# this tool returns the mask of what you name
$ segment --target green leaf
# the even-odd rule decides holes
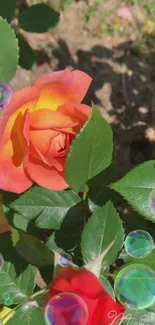
[[[45,319],[44,316],[44,311],[43,309],[38,307],[32,306],[29,304],[27,303],[21,307],[18,308],[13,316],[8,320],[7,325],[36,325],[34,324],[41,325],[46,325]]]
[[[90,179],[98,174],[110,164],[112,159],[113,144],[111,127],[109,125],[104,119],[99,111],[93,106],[89,120],[87,121],[82,129],[75,139],[70,147],[66,163],[66,177],[70,187],[78,192],[83,185]]]
[[[20,229],[24,231],[26,231],[28,226],[28,221],[22,216],[17,213],[14,212],[9,206],[14,200],[18,198],[18,195],[14,193],[3,191],[2,194],[3,212],[4,210],[5,217],[10,225],[16,228]]]
[[[84,207],[79,207],[75,211],[71,209],[64,219],[59,230],[54,232],[48,239],[46,245],[51,251],[55,251],[59,253],[60,254],[62,254],[62,252],[67,252],[72,255],[73,261],[78,265],[80,264],[81,260],[81,255],[80,244],[81,236],[84,225],[85,212]]]
[[[101,274],[99,280],[103,287],[113,298],[114,300],[115,298],[115,294],[113,289],[109,281],[106,277]]]
[[[12,231],[12,239],[13,245],[16,249],[19,254],[28,262],[33,265],[37,266],[41,266],[41,267],[54,264],[54,259],[53,254],[49,251],[45,245],[40,242],[40,240],[30,235],[22,233],[22,232],[12,228],[11,233]]]
[[[151,191],[155,190],[155,160],[151,160],[144,163],[140,165],[126,174],[123,178],[110,186],[113,189],[118,192],[131,204],[134,209],[147,219],[153,221],[151,222],[155,222],[155,209],[152,208],[150,202],[150,196],[153,192]]]
[[[17,254],[16,250],[12,247],[11,240],[8,234],[0,235],[0,251],[3,256],[4,260],[4,264],[0,270],[0,304],[4,304],[3,294],[10,294],[10,299],[12,300],[12,304],[17,304],[23,302],[29,296],[33,293],[34,288],[35,284],[36,272],[35,267],[31,265],[27,265],[27,263]]]
[[[27,42],[25,38],[21,35],[18,35],[19,49],[20,49],[19,56],[19,65],[23,68],[27,70],[31,70],[36,64],[36,62],[34,52]]]
[[[114,240],[114,244],[106,255],[103,261],[103,266],[107,266],[113,263],[118,255],[119,252],[123,244],[124,238],[124,233],[122,223],[119,216],[116,212],[112,203],[109,201],[106,205],[100,208],[95,212],[92,215],[85,227],[82,236],[81,247],[83,256],[86,262],[92,261],[105,250],[110,243]]]
[[[22,216],[16,213],[15,214],[13,210],[11,210],[10,213],[7,214],[7,219],[9,223],[11,226],[23,231],[26,232],[28,227],[28,220],[27,220]]]
[[[6,18],[8,22],[12,22],[11,21],[14,15],[16,4],[16,0],[0,0],[0,16],[2,16],[5,20]]]
[[[93,212],[100,207],[104,205],[107,201],[111,200],[115,205],[118,201],[119,197],[119,195],[117,194],[107,186],[114,181],[118,180],[118,172],[114,163],[112,163],[109,167],[104,170],[99,174],[93,178],[88,182],[89,191],[88,193],[90,210]]]
[[[19,26],[24,30],[30,32],[40,33],[44,33],[49,31],[57,26],[59,19],[60,14],[54,10],[50,7],[44,4],[37,4],[30,7],[29,7],[22,12],[19,16]]]
[[[40,228],[51,229],[59,229],[62,222],[65,216],[71,208],[81,201],[81,198],[75,193],[71,190],[63,191],[60,192],[52,191],[36,186],[30,189],[22,195],[16,200],[11,204],[11,207],[29,221],[36,218],[36,226]],[[76,211],[76,206],[75,209]]]
[[[0,83],[4,84],[8,82],[13,78],[17,68],[19,51],[18,44],[16,37],[14,32],[6,20],[3,20],[1,16],[0,19]]]

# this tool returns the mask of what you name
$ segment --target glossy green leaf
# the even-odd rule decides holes
[[[14,15],[16,4],[16,0],[0,0],[0,16],[2,16],[5,20],[6,18],[8,22],[12,22],[11,21]]]
[[[4,264],[0,270],[0,303],[3,304],[4,302],[3,295],[7,293],[10,295],[10,299],[12,300],[12,304],[16,304],[25,301],[27,297],[31,295],[33,292],[35,284],[36,272],[35,267],[26,263],[20,256],[12,246],[10,238],[10,235],[6,234],[2,234],[4,235],[0,235],[0,252],[3,256],[4,260]]]
[[[103,263],[104,266],[108,266],[114,262],[123,244],[124,238],[124,233],[122,223],[119,216],[114,208],[113,204],[109,200],[106,205],[100,208],[94,212],[89,220],[85,226],[82,236],[81,247],[83,256],[85,261],[88,262],[93,260],[105,250],[108,246],[114,239],[114,243],[113,245],[104,258]]]
[[[19,26],[24,30],[30,32],[40,33],[44,33],[49,31],[57,26],[59,19],[60,14],[50,7],[44,4],[37,4],[30,7],[29,7],[22,12],[19,16]]]
[[[59,230],[55,231],[48,239],[46,245],[51,251],[55,251],[59,253],[60,254],[62,254],[62,252],[67,252],[71,254],[74,262],[75,263],[79,265],[80,264],[81,256],[80,244],[82,231],[84,226],[85,214],[85,212],[84,207],[79,207],[75,211],[71,209],[67,216],[64,219]]]
[[[57,192],[48,190],[40,187],[36,186],[30,189],[22,195],[16,200],[11,204],[11,207],[29,221],[36,218],[36,226],[40,228],[53,229],[59,229],[62,222],[65,216],[74,205],[76,211],[76,205],[82,200],[77,194],[70,190]]]
[[[29,263],[36,266],[41,266],[41,267],[54,264],[54,258],[53,254],[49,251],[45,245],[40,242],[40,240],[28,234],[25,234],[22,232],[12,228],[11,233],[12,231],[12,239],[13,245],[19,254]]]
[[[102,206],[108,201],[110,200],[115,204],[117,203],[119,199],[119,195],[114,191],[109,188],[108,185],[113,182],[111,181],[116,181],[118,178],[118,172],[114,163],[112,163],[109,167],[104,170],[99,174],[93,178],[88,182],[89,192],[88,190],[89,203],[89,207],[92,212],[93,212],[97,209]]]
[[[2,19],[2,17],[0,17],[0,83],[3,84],[8,82],[13,78],[17,68],[19,51],[17,39],[16,40],[15,34],[13,30],[7,22],[6,20]]]
[[[87,121],[82,129],[75,139],[70,147],[66,163],[66,177],[69,184],[71,188],[78,192],[83,185],[90,179],[98,174],[104,169],[110,165],[112,158],[113,144],[111,127],[109,125],[104,119],[98,109],[94,107],[92,110],[89,120]]]
[[[155,189],[155,160],[151,160],[144,163],[133,169],[129,172],[121,179],[115,183],[111,184],[111,186],[110,187],[122,195],[129,203],[134,209],[147,219],[152,220],[150,221],[155,222],[155,208],[151,206],[151,203],[150,196],[153,192]]]
[[[16,213],[11,214],[13,213],[11,213],[12,211],[10,213],[11,218],[7,217],[7,219],[10,225],[11,225],[16,228],[25,232],[27,231],[28,225],[28,220],[26,219],[22,216]]]
[[[33,306],[33,305],[26,303],[26,304],[17,309],[14,315],[8,320],[7,325],[46,325],[44,314],[44,310],[42,308]]]

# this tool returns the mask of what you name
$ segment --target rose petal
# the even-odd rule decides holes
[[[70,267],[62,269],[61,270],[55,278],[55,280],[52,284],[52,289],[57,290],[61,289],[60,288],[61,279],[64,279],[68,281],[74,290],[85,294],[94,297],[94,298],[103,292],[103,288],[97,278],[93,273],[86,269],[74,269]]]
[[[125,308],[120,304],[115,301],[109,294],[105,292],[105,293],[102,294],[95,309],[91,320],[91,324],[95,324],[106,325],[116,324],[118,321],[122,319],[125,311]],[[103,310],[103,305],[104,307],[104,313]]]
[[[58,171],[62,172],[64,169],[65,162],[65,158],[64,157],[60,157],[54,158],[53,156],[51,157],[47,156],[49,155],[44,156],[41,152],[36,146],[31,143],[29,149],[30,149],[29,152],[31,157],[32,155],[32,157],[37,159],[38,160],[43,162],[47,165],[51,167],[51,166],[55,167]]]
[[[83,104],[76,104],[68,103],[70,104],[65,104],[59,107],[57,111],[58,112],[62,113],[64,115],[69,116],[77,120],[79,123],[78,125],[74,127],[74,130],[76,133],[79,132],[80,129],[88,119],[91,112],[91,107],[87,105]]]
[[[80,103],[83,99],[90,85],[92,78],[88,75],[82,71],[76,70],[72,72],[68,69],[62,71],[54,72],[50,74],[47,74],[38,79],[33,85],[38,88],[41,92],[41,96],[36,106],[37,110],[44,107],[50,109],[55,110],[62,104],[71,102]]]
[[[31,129],[44,130],[48,129],[59,130],[63,130],[65,133],[65,129],[66,129],[68,133],[69,128],[72,134],[73,132],[72,130],[73,126],[74,126],[78,124],[78,122],[74,117],[66,116],[57,111],[53,111],[48,109],[41,109],[37,111],[31,113]]]
[[[15,121],[17,117],[20,113],[23,114],[27,108],[30,112],[34,107],[39,97],[39,92],[37,88],[31,87],[26,87],[22,89],[15,92],[13,101],[10,106],[6,109],[2,118],[0,121],[0,146],[3,146],[10,138],[10,134],[12,131],[13,126]]]
[[[27,169],[28,173],[33,180],[35,182],[41,186],[46,188],[50,190],[59,191],[63,190],[69,187],[66,181],[64,176],[64,172],[59,172],[56,168],[52,167],[49,167],[43,163],[44,162],[39,161],[31,156],[29,158],[28,166],[27,164]]]
[[[100,283],[97,278],[93,273],[88,270],[84,269],[82,269],[77,272],[71,282],[73,288],[78,291],[85,294],[86,295],[88,295],[93,298],[99,297],[97,296],[102,293],[103,289]],[[91,287],[90,285],[91,282]]]
[[[10,140],[8,143],[4,145],[4,147],[0,149],[0,188],[6,191],[14,192],[17,193],[21,193],[28,189],[33,183],[33,182],[27,174],[25,170],[24,171],[23,162],[24,156],[23,152],[22,152],[18,142],[14,143],[13,145]],[[12,145],[16,146],[16,154],[14,154],[14,149]]]
[[[31,130],[30,133],[30,140],[32,144],[33,144],[35,148],[38,148],[40,152],[44,155],[45,155],[50,147],[51,141],[54,137],[55,137],[60,133],[57,131],[51,130],[47,129],[49,130]]]
[[[30,115],[29,110],[26,110],[24,114],[20,119],[18,127],[16,128],[15,137],[17,131],[18,136],[21,146],[21,147],[24,151],[26,154],[28,151],[28,149],[30,141],[29,136],[30,120]]]
[[[63,157],[67,154],[69,145],[69,134],[59,133],[51,142],[51,144],[45,156],[49,161],[53,158],[51,157]]]

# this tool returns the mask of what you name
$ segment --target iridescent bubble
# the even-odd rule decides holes
[[[116,277],[114,284],[114,288],[116,296],[121,303],[122,304],[126,307],[131,309],[138,310],[144,309],[149,307],[155,303],[155,272],[150,268],[145,265],[139,264],[133,264],[123,268],[118,274]]]
[[[60,265],[64,267],[67,267],[72,264],[72,257],[69,255],[71,254],[65,253],[61,255],[60,260]]]
[[[3,266],[4,262],[4,260],[2,254],[0,252],[0,271]]]
[[[143,230],[136,230],[131,232],[130,232],[126,238],[124,245],[126,250],[127,254],[135,258],[142,258],[150,254],[152,250],[154,247],[154,242],[150,234],[147,232]]]
[[[11,103],[13,99],[13,95],[14,96],[13,90],[11,86],[7,84],[8,85],[0,85],[0,109],[4,109],[8,107]]]
[[[5,304],[6,306],[10,306],[14,303],[13,302],[9,297],[6,301],[5,299]]]
[[[86,325],[88,320],[88,309],[87,305],[83,299],[79,296],[76,294],[69,292],[65,292],[67,293],[61,293],[53,297],[48,303],[45,310],[45,320],[47,325]]]

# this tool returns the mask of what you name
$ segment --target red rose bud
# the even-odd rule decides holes
[[[125,308],[114,300],[109,293],[107,293],[100,283],[97,277],[93,273],[86,269],[74,269],[69,267],[67,268],[63,268],[57,275],[52,282],[48,296],[47,312],[46,317],[48,318],[48,322],[53,321],[55,325],[68,325],[72,324],[81,325],[108,325],[115,324],[122,319],[125,311]],[[71,307],[75,306],[75,310]]]

